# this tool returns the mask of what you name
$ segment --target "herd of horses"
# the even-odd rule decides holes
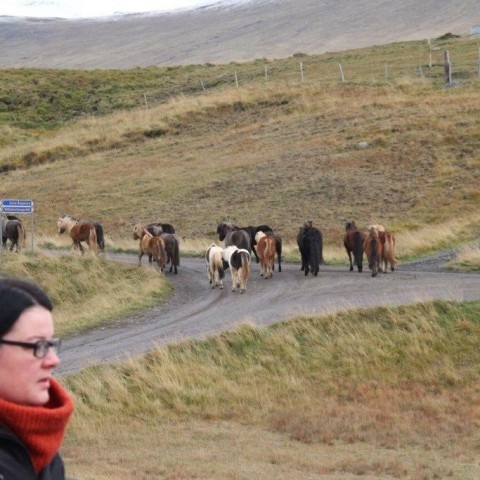
[[[250,271],[251,255],[254,255],[256,262],[260,264],[260,275],[267,279],[272,279],[275,268],[275,256],[278,263],[278,272],[282,272],[282,238],[267,225],[241,227],[232,222],[222,222],[217,227],[216,233],[223,246],[212,243],[205,252],[205,259],[210,287],[218,287],[222,289],[226,270],[230,270],[232,283],[232,291],[245,292]],[[396,266],[394,234],[378,224],[370,225],[366,231],[360,230],[352,220],[345,225],[344,246],[348,256],[351,272],[356,266],[359,273],[363,271],[363,259],[365,254],[372,277],[377,276],[379,272],[387,273],[388,267],[393,272]],[[133,228],[133,239],[139,241],[138,265],[141,266],[142,257],[146,254],[150,265],[155,264],[159,271],[164,272],[169,264],[169,272],[177,274],[180,263],[179,241],[172,224],[156,222],[147,225],[137,224]],[[91,251],[95,254],[105,249],[104,231],[102,225],[97,222],[79,219],[72,215],[64,215],[59,217],[57,224],[59,234],[68,233],[73,243],[72,250],[84,254],[82,243],[86,243]],[[310,220],[303,223],[299,228],[296,240],[301,258],[301,269],[306,277],[310,273],[316,277],[323,262],[323,234]],[[4,249],[10,240],[10,252],[15,248],[18,253],[25,244],[26,233],[21,221],[16,217],[4,214],[1,219],[2,223],[2,241]]]

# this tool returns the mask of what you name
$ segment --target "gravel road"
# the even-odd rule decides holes
[[[453,254],[452,250],[419,261],[401,266],[393,273],[382,274],[375,278],[371,277],[368,269],[362,273],[348,271],[348,266],[322,266],[318,277],[305,277],[298,264],[284,264],[280,274],[276,270],[272,279],[266,280],[259,276],[259,264],[253,264],[246,294],[231,293],[230,273],[226,271],[225,290],[210,289],[203,260],[182,258],[178,275],[166,274],[175,289],[175,294],[165,303],[134,316],[115,321],[110,326],[97,329],[65,339],[61,355],[62,362],[56,373],[62,375],[74,373],[88,365],[116,361],[143,353],[159,345],[176,342],[189,338],[200,338],[232,328],[242,323],[249,322],[263,326],[305,314],[319,315],[361,307],[394,306],[438,299],[460,301],[480,299],[480,274],[449,273],[443,266]],[[136,255],[111,255],[114,260],[136,263]]]

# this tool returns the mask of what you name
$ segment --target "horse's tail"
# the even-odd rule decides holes
[[[319,231],[319,265],[324,264],[323,251],[323,235],[321,231]]]
[[[96,229],[92,226],[94,228],[90,228],[89,239],[89,245],[92,250],[96,253],[97,253],[97,238]]]
[[[105,247],[104,234],[103,227],[98,222],[94,222],[93,224],[95,228],[97,239],[97,244],[100,250],[104,252]]]
[[[278,260],[278,264],[279,272],[281,272],[282,249],[282,239],[279,235],[275,235],[275,244],[276,252]]]
[[[214,260],[218,274],[219,280],[223,280],[225,276],[224,261],[223,263],[222,252],[219,250],[217,250],[214,255]]]
[[[25,247],[26,239],[26,231],[22,223],[19,221],[17,224],[18,240],[17,247],[17,251],[20,251],[20,249]]]
[[[164,239],[160,237],[155,237],[156,241],[155,240],[155,244],[157,251],[157,264],[161,271],[164,271],[166,264],[167,260],[167,256]]]
[[[177,273],[177,268],[180,264],[179,243],[178,239],[176,237],[172,237],[174,238],[174,243],[172,251],[170,261],[171,259],[171,268],[173,267],[175,273]]]
[[[391,270],[393,271],[398,262],[395,257],[395,240],[393,235],[389,232],[385,232],[385,236],[384,253],[383,253],[385,260],[389,262],[391,266]]]
[[[370,254],[369,259],[369,267],[372,272],[372,276],[376,276],[378,272],[378,267],[377,267],[379,259],[378,256],[379,243],[379,239],[377,235],[371,235],[369,245],[369,250]]]
[[[353,237],[354,235],[354,248],[353,252],[356,266],[357,264],[358,272],[362,272],[363,266],[363,242],[362,235],[360,231],[355,231]]]
[[[250,273],[250,255],[248,251],[245,251],[241,252],[241,262],[243,290],[247,289],[246,288],[247,281]]]

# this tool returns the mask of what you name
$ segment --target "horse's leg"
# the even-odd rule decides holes
[[[256,263],[259,263],[260,260],[254,245],[251,245],[251,249],[254,254],[256,259]]]
[[[214,288],[213,279],[212,269],[209,263],[207,263],[207,273],[209,281],[209,283],[211,286],[211,288]]]
[[[351,249],[346,248],[346,249],[348,256],[350,264],[350,271],[353,271],[354,269],[352,259],[352,254],[350,250]]]
[[[143,249],[140,249],[138,256],[138,265],[140,268],[141,264],[141,260],[144,254]]]

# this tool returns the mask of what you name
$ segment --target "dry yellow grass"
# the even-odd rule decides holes
[[[473,480],[479,476],[477,430],[480,412],[478,408],[478,302],[467,307],[443,303],[421,306],[351,312],[318,319],[305,318],[263,329],[247,325],[204,341],[193,341],[159,349],[141,358],[131,360],[120,366],[91,368],[67,380],[67,385],[76,395],[77,413],[64,449],[70,474],[85,479],[139,478],[143,479],[166,478],[244,479],[311,478],[344,479],[361,475],[365,478],[447,478]]]
[[[38,238],[55,236],[57,214],[68,213],[102,222],[112,242],[130,239],[132,223],[159,220],[173,223],[182,238],[192,240],[215,237],[216,224],[228,218],[243,224],[269,223],[289,242],[293,242],[300,223],[310,217],[323,230],[326,244],[338,244],[343,232],[344,221],[351,219],[364,226],[376,220],[397,232],[415,232],[426,224],[441,227],[453,220],[466,224],[459,234],[466,241],[478,225],[478,171],[476,122],[477,86],[448,90],[421,84],[402,87],[341,86],[327,89],[310,86],[300,87],[251,88],[245,91],[229,90],[192,99],[182,98],[156,108],[85,121],[60,131],[50,140],[68,151],[85,148],[81,155],[2,175],[2,197],[33,198],[36,205],[35,219]],[[166,134],[154,139],[139,135],[144,129],[165,128]],[[40,152],[45,148],[43,141],[22,146]],[[88,155],[89,142],[107,145]],[[361,142],[367,142],[367,148],[360,148]]]

